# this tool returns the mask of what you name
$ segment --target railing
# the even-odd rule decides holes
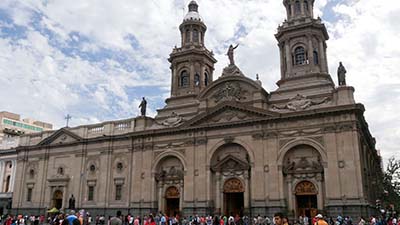
[[[101,133],[104,131],[104,126],[98,126],[94,127],[90,127],[88,130],[88,133],[96,134]]]
[[[83,138],[90,138],[99,136],[103,136],[117,134],[121,134],[125,132],[130,132],[135,126],[135,119],[127,119],[129,120],[114,121],[106,122],[99,124],[95,124],[70,128],[65,128]],[[20,142],[22,146],[38,144],[41,141],[57,132],[57,129],[52,131],[48,131],[28,134],[21,137],[22,138]],[[1,149],[1,142],[0,147]]]
[[[127,130],[131,128],[131,123],[129,122],[118,122],[120,123],[115,123],[114,125],[114,129],[120,131]]]

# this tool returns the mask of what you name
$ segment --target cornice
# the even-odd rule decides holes
[[[195,126],[167,128],[163,129],[134,132],[112,136],[90,138],[79,141],[73,144],[77,145],[85,143],[86,144],[98,142],[112,141],[124,139],[135,139],[158,136],[173,135],[202,130],[204,131],[218,129],[222,129],[236,127],[240,127],[264,124],[269,123],[277,123],[286,121],[290,121],[309,118],[313,118],[340,113],[346,113],[350,112],[355,113],[363,118],[364,106],[361,104],[354,104],[352,105],[336,106],[317,109],[303,111],[301,112],[293,112],[282,114],[271,115],[265,118],[259,118],[245,121],[241,121],[221,123],[211,123]],[[68,145],[61,145],[54,146],[28,146],[18,147],[16,151],[36,150],[46,148],[50,149],[56,147],[66,146]],[[372,138],[368,129],[365,119],[359,119],[364,131]],[[140,145],[147,145],[145,142]]]

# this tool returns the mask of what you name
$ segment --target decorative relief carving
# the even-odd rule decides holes
[[[196,139],[196,145],[203,145],[207,143],[207,139],[205,138],[198,138],[200,139]]]
[[[342,124],[338,126],[338,129],[343,132],[348,131],[352,131],[353,129],[353,125],[351,124]]]
[[[232,143],[234,141],[234,137],[230,136],[228,136],[224,137],[225,144],[226,143]]]
[[[268,173],[270,169],[269,170],[269,165],[265,165],[264,168],[264,172],[267,173]]]
[[[223,87],[216,91],[212,96],[212,98],[214,98],[215,103],[217,103],[221,101],[239,101],[243,99],[246,99],[245,95],[246,91],[242,89],[239,83],[233,82],[227,82],[226,84],[225,82],[225,87]]]
[[[313,183],[312,183],[308,181],[303,181],[296,185],[295,191],[295,195],[317,195],[318,193],[316,188]]]
[[[230,179],[224,183],[223,192],[226,193],[241,193],[245,191],[244,186],[240,180],[235,178],[231,179]]]
[[[176,168],[175,166],[171,166],[168,171],[167,171],[163,169],[162,168],[161,172],[155,174],[155,178],[157,181],[174,180],[183,180],[184,176],[183,170],[180,168]]]
[[[174,187],[176,186],[171,186],[173,187],[169,187],[166,191],[165,196],[165,198],[170,199],[175,199],[180,197],[180,193],[178,189],[179,188]]]
[[[212,118],[211,119],[212,122],[227,122],[239,120],[243,120],[249,118],[250,118],[246,113],[235,110],[228,109],[219,115]]]
[[[263,138],[264,137],[264,133],[260,132],[258,133],[256,133],[252,135],[253,139],[254,139],[258,140]]]
[[[288,103],[284,105],[273,105],[272,104],[271,109],[275,111],[300,111],[305,110],[313,106],[318,105],[319,105],[331,102],[331,98],[327,97],[324,98],[319,100],[314,101],[300,94],[297,94],[297,95],[290,99]]]
[[[264,134],[264,138],[268,139],[269,138],[276,138],[278,135],[278,133],[273,131],[271,132],[267,132]]]
[[[36,161],[34,162],[29,162],[27,166],[27,174],[29,174],[29,178],[32,179],[34,178],[38,171],[38,162]]]
[[[160,125],[168,127],[174,127],[178,126],[184,122],[184,121],[183,117],[179,115],[175,112],[172,112],[170,116],[166,119],[160,122],[158,122],[156,121],[157,124]]]
[[[283,173],[286,175],[291,175],[295,177],[296,178],[302,178],[306,177],[310,178],[314,177],[318,174],[323,173],[324,169],[320,157],[318,157],[317,161],[311,161],[306,157],[302,157],[296,161],[294,160],[290,160],[288,157],[284,166],[283,167]]]

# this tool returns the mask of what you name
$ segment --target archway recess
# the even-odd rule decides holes
[[[154,177],[156,182],[157,187],[157,191],[158,207],[159,211],[163,212],[170,216],[178,214],[182,209],[182,202],[184,179],[184,167],[180,159],[175,156],[168,155],[163,158],[159,160],[158,164],[155,168],[156,172]]]
[[[52,197],[53,202],[52,204],[54,208],[60,209],[62,208],[63,198],[63,192],[59,190],[56,190],[53,194],[53,199]]]
[[[225,181],[223,191],[224,189],[224,211],[225,215],[230,215],[234,216],[238,215],[241,216],[243,215],[244,207],[244,195],[245,189],[243,184],[239,179],[235,178],[232,178]]]

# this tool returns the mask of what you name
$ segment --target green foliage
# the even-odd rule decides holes
[[[384,173],[383,180],[383,186],[384,192],[382,200],[383,206],[387,208],[388,207],[392,204],[394,205],[394,209],[398,211],[400,210],[400,160],[396,160],[395,157],[391,157],[389,160]]]

